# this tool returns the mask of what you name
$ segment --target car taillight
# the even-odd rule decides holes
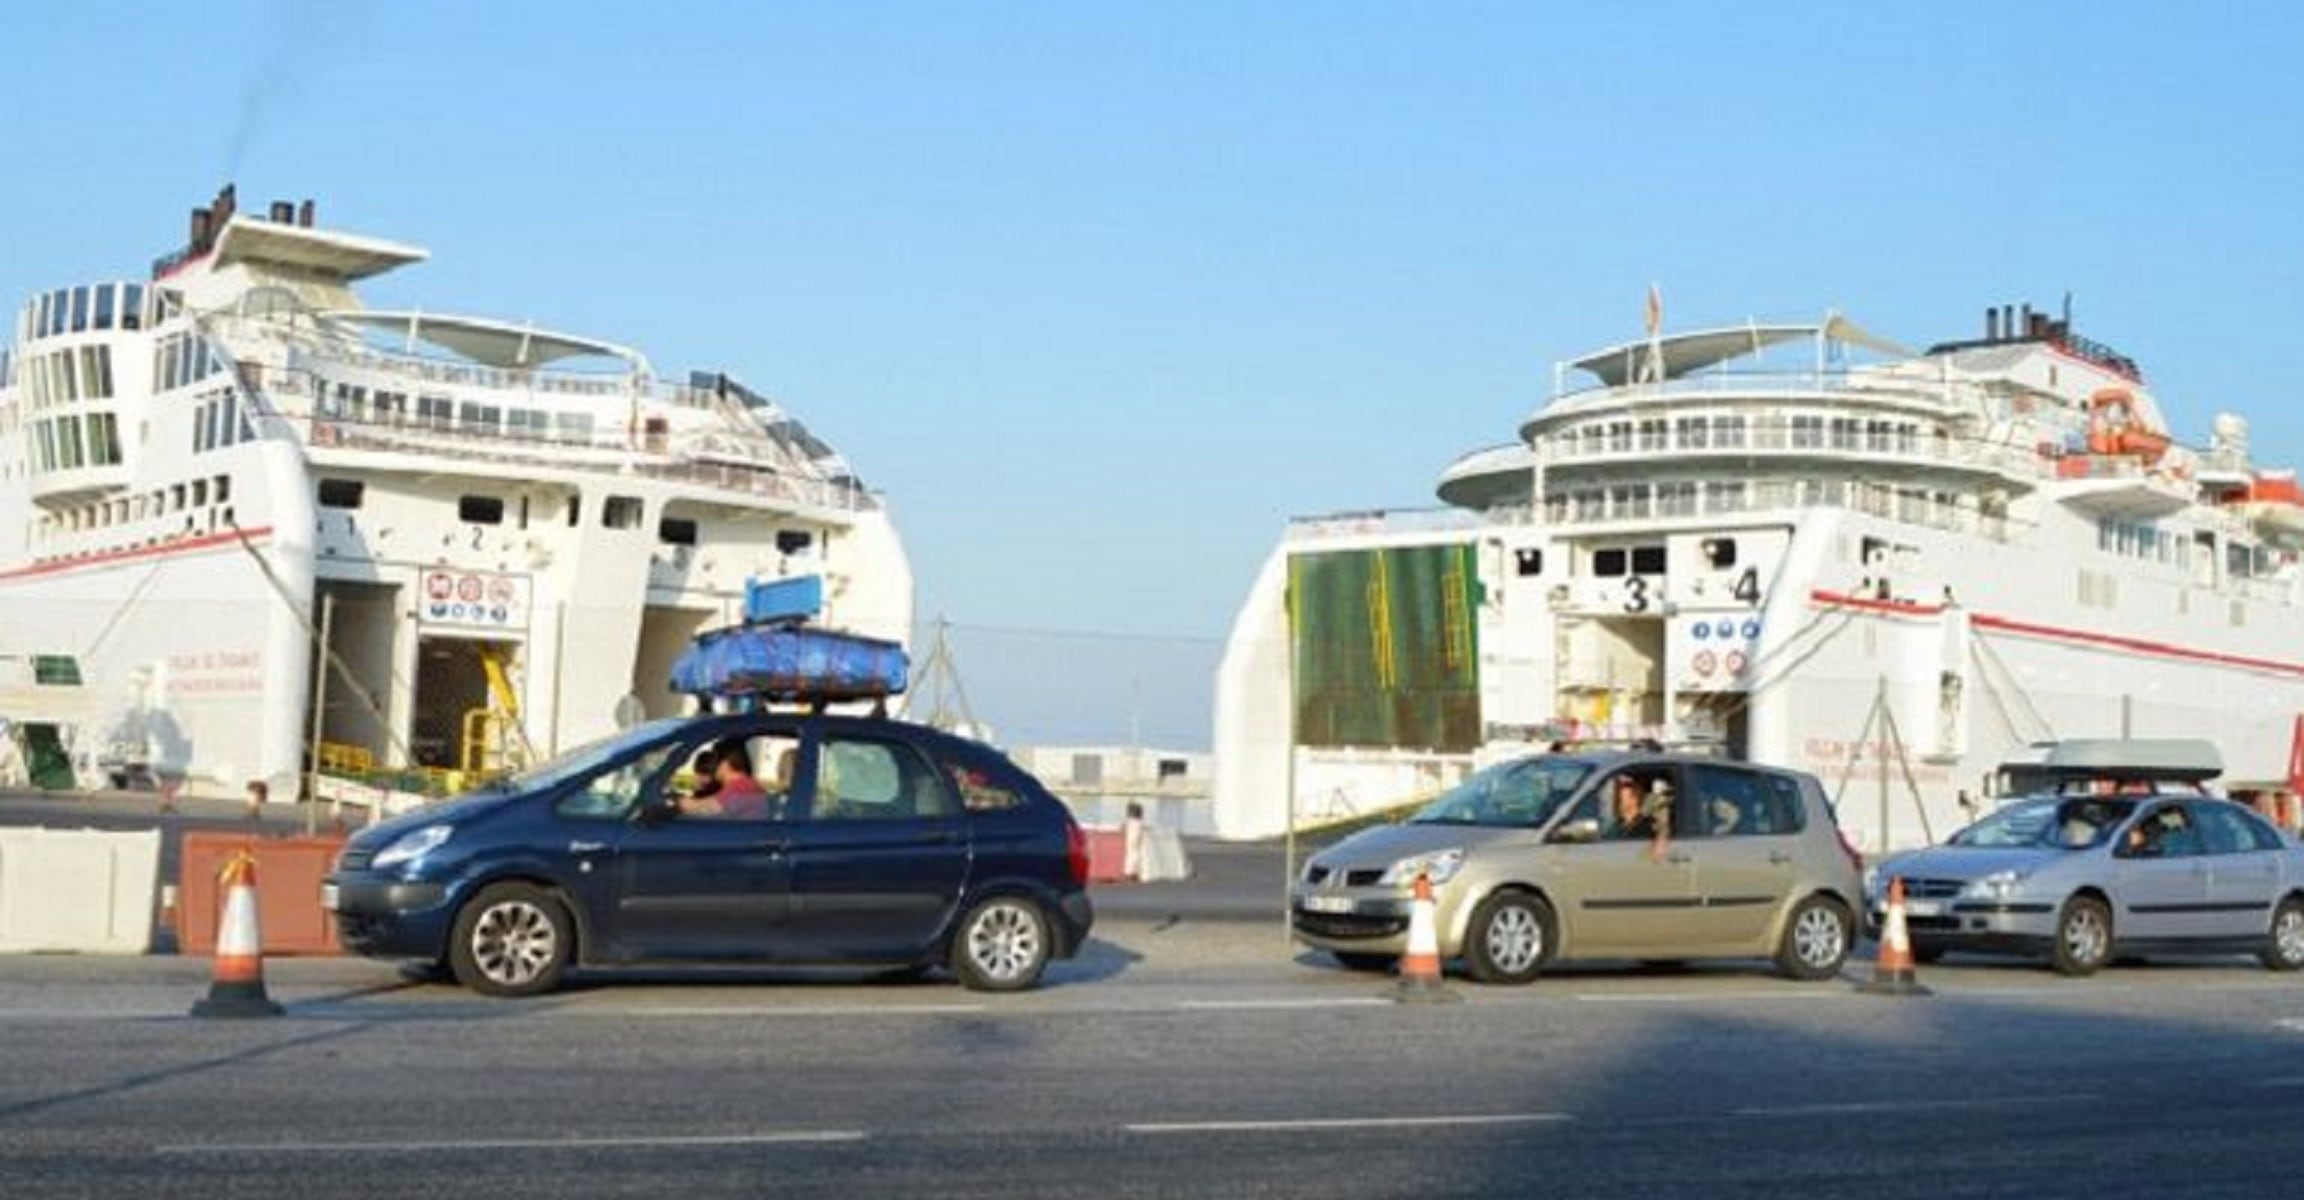
[[[1085,886],[1089,880],[1090,868],[1090,858],[1087,836],[1077,822],[1067,819],[1065,826],[1067,860],[1072,880],[1077,885]]]

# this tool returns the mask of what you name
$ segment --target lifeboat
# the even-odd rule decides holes
[[[2292,545],[2304,541],[2304,493],[2293,470],[2252,471],[2244,498],[2237,506],[2262,536]]]
[[[2133,395],[2127,388],[2107,387],[2094,392],[2089,401],[2088,449],[2092,455],[2133,457],[2149,466],[2157,463],[2170,446],[2170,438],[2166,433],[2146,427],[2137,415]]]

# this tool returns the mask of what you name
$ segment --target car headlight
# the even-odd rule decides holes
[[[1459,871],[1464,861],[1465,853],[1462,848],[1451,848],[1413,856],[1396,861],[1383,872],[1378,881],[1379,886],[1404,886],[1412,884],[1418,875],[1426,875],[1433,886],[1445,884]]]
[[[2026,877],[2025,873],[2011,869],[1991,873],[1970,882],[1963,890],[1963,895],[1998,901],[2005,901],[2014,895]]]
[[[376,854],[371,863],[374,868],[385,868],[418,858],[448,841],[455,829],[451,824],[435,824],[418,829],[398,838]]]

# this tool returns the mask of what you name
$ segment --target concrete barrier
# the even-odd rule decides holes
[[[0,953],[81,953],[138,955],[150,951],[158,883],[161,840],[159,831],[118,832],[21,828],[0,830]]]
[[[263,954],[272,955],[340,955],[333,916],[320,907],[319,884],[347,839],[342,835],[311,837],[266,837],[214,832],[190,832],[184,835],[179,876],[181,883],[179,946],[183,955],[213,954],[217,941],[220,894],[218,877],[225,864],[244,848],[256,857],[256,886]]]

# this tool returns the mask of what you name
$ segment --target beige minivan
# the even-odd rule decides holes
[[[1478,772],[1401,823],[1361,831],[1311,857],[1291,889],[1292,927],[1298,939],[1355,969],[1388,970],[1406,949],[1412,890],[1420,873],[1433,885],[1440,953],[1483,982],[1528,983],[1550,962],[1574,959],[1772,958],[1783,974],[1804,980],[1837,975],[1856,938],[1861,888],[1861,858],[1843,837],[1819,782],[1808,774],[1689,754],[1612,750],[1547,754],[1508,761]]]

